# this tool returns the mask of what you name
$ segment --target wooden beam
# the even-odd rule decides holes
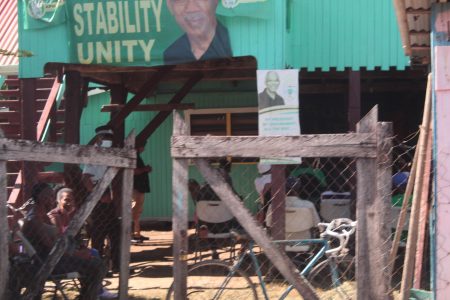
[[[53,109],[56,103],[57,94],[59,90],[61,84],[58,81],[56,77],[55,80],[51,89],[50,93],[46,102],[40,118],[37,125],[36,132],[36,140],[40,141],[42,139],[45,128],[45,127],[51,116],[52,109]],[[52,121],[56,123],[56,118]]]
[[[79,144],[80,140],[80,119],[82,107],[81,91],[82,85],[82,80],[80,74],[77,72],[67,72],[66,75],[65,105],[65,113],[64,117],[65,121],[64,134],[64,142],[68,144]]]
[[[378,286],[380,277],[379,270],[383,267],[375,264],[379,258],[377,248],[386,241],[382,241],[378,244],[374,244],[376,240],[371,237],[374,236],[379,237],[373,233],[379,228],[380,224],[376,224],[374,214],[379,213],[385,213],[385,211],[375,212],[377,198],[377,163],[375,158],[362,158],[357,160],[357,188],[356,217],[358,224],[356,232],[356,277],[358,289],[357,290],[357,299],[386,299],[388,296],[387,290],[380,291],[385,286]],[[357,124],[357,133],[374,133],[377,129],[377,125],[378,107],[376,106]]]
[[[284,251],[281,251],[277,245],[272,242],[262,227],[258,225],[253,217],[233,190],[218,170],[212,168],[205,159],[196,159],[195,164],[205,179],[210,185],[214,191],[225,204],[230,211],[236,218],[245,230],[262,249],[266,255],[289,283],[293,285],[303,298],[310,300],[319,299],[315,291],[308,282],[299,272],[297,268],[287,256]]]
[[[37,296],[40,288],[42,287],[54,268],[66,251],[69,243],[69,240],[75,236],[79,231],[99,200],[111,183],[111,182],[120,169],[113,167],[109,167],[99,183],[95,186],[93,191],[87,198],[83,204],[76,212],[63,235],[59,238],[39,270],[34,276],[29,287],[25,292],[24,299],[30,300]]]
[[[415,260],[416,263],[415,266],[413,287],[416,289],[420,289],[422,280],[423,260],[425,250],[427,225],[429,216],[429,198],[431,173],[432,157],[432,133],[430,129],[427,141],[426,150],[425,165],[424,169],[425,173],[423,174],[424,178],[423,180],[424,184],[420,198],[420,212],[419,216],[417,248]]]
[[[170,70],[169,68],[163,68],[157,72],[144,84],[142,86],[138,93],[128,101],[124,108],[109,121],[107,124],[115,128],[123,123],[125,119],[139,104],[148,94],[154,91],[157,87],[160,81],[167,75]]]
[[[355,71],[349,70],[348,97],[348,112],[347,110],[348,130],[355,132],[357,123],[360,119],[361,115],[361,75],[360,71]]]
[[[0,299],[7,299],[8,297],[6,293],[8,283],[9,271],[9,257],[8,253],[9,249],[9,228],[7,218],[7,183],[7,179],[6,160],[0,160],[0,253],[3,253],[0,256]],[[0,137],[3,137],[3,133],[0,128]]]
[[[369,218],[367,221],[367,226],[370,230],[371,234],[369,235],[371,252],[368,256],[370,260],[370,268],[374,277],[372,278],[373,284],[377,286],[377,290],[372,294],[378,296],[370,299],[392,299],[389,293],[391,289],[391,277],[389,255],[392,243],[390,218],[392,205],[391,199],[392,195],[392,174],[393,124],[390,122],[379,122],[376,127],[377,133],[376,188],[376,197],[374,202],[367,205],[367,215]]]
[[[183,300],[187,298],[187,275],[188,271],[187,262],[187,256],[189,251],[188,238],[188,159],[173,158],[172,161],[172,208],[173,212],[172,221],[172,227],[174,240],[173,251],[174,261],[173,266],[174,288],[174,299],[179,300]],[[173,131],[173,136],[183,135],[187,134],[187,128],[182,117],[176,112],[174,112]]]
[[[123,149],[119,148],[104,148],[92,146],[52,143],[40,143],[32,141],[20,140],[16,140],[0,138],[0,157],[4,160],[20,160],[46,162],[57,162],[75,164],[90,164],[105,165],[117,167],[126,167],[124,168],[134,167],[136,163],[136,154],[134,150]]]
[[[120,85],[113,85],[111,89],[110,97],[111,105],[119,105],[124,107],[127,99],[128,93],[124,86]],[[114,138],[113,143],[118,147],[122,147],[125,136],[125,124],[126,123],[122,122],[114,126],[115,130],[114,131]],[[112,111],[110,115],[111,120],[114,120],[121,111]]]
[[[181,103],[179,104],[149,104],[139,105],[132,111],[166,111],[181,110],[194,109],[196,104],[192,103]],[[120,111],[124,106],[125,105],[111,104],[109,105],[103,105],[101,109],[101,112],[111,112]]]
[[[286,197],[286,167],[283,165],[272,165],[271,170],[271,174],[272,178],[271,187],[272,202],[271,206],[272,212],[272,218],[271,235],[274,240],[285,240],[285,229],[286,221],[285,223],[286,209],[285,199]]]
[[[121,214],[122,218],[121,223],[120,256],[119,292],[119,299],[123,300],[128,299],[128,286],[130,262],[130,249],[131,241],[129,237],[131,237],[131,225],[132,221],[131,214],[132,209],[131,202],[133,190],[133,180],[134,168],[127,168],[123,170],[122,179]],[[135,150],[135,134],[133,129],[132,131],[124,142],[124,147],[130,151]]]
[[[166,119],[171,113],[170,111],[160,111],[148,124],[138,135],[136,139],[136,144],[139,145],[144,143],[151,135]],[[184,85],[174,96],[169,102],[168,104],[179,104],[184,98],[191,90],[202,78],[202,74],[196,74],[188,79]]]
[[[375,137],[372,133],[355,133],[351,134],[332,134],[304,135],[285,137],[279,136],[270,136],[270,137],[258,136],[173,136],[171,142],[171,149],[172,157],[182,158],[211,157],[222,157],[226,156],[241,157],[357,157],[372,158],[376,157]]]
[[[430,73],[428,79],[427,90],[425,98],[424,110],[422,124],[420,131],[419,139],[416,151],[418,151],[417,170],[414,187],[411,211],[405,255],[405,262],[402,276],[402,280],[400,292],[400,299],[405,300],[409,299],[413,278],[415,259],[415,255],[417,246],[418,226],[418,221],[420,210],[420,201],[419,201],[423,188],[423,182],[425,171],[426,148],[431,125],[432,111],[432,78]]]
[[[36,78],[27,78],[25,79],[21,79],[21,126],[21,138],[28,140],[36,140],[36,90]],[[37,170],[36,169],[36,165],[31,162],[23,161],[21,171],[22,179],[21,177],[22,185],[22,199],[13,202],[24,203],[30,196],[32,187],[35,183]]]

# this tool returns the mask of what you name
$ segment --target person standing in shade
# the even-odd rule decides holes
[[[120,196],[113,193],[113,187],[109,186],[91,213],[89,223],[89,233],[92,243],[92,248],[97,249],[102,257],[107,255],[105,248],[105,239],[108,238],[111,244],[111,256],[112,270],[115,274],[119,270],[120,258],[120,221],[117,207],[120,202]],[[86,164],[83,170],[82,180],[87,191],[91,194],[96,184],[103,178],[108,166],[100,165],[96,165]],[[113,146],[114,133],[112,127],[105,125],[96,128],[95,146],[100,147],[109,148]]]
[[[285,104],[284,100],[277,92],[280,83],[279,74],[275,71],[267,71],[265,78],[265,83],[266,87],[263,92],[259,93],[259,110],[270,107],[279,105],[283,105]]]
[[[178,24],[185,33],[172,44],[164,51],[164,64],[176,64],[190,62],[200,60],[205,60],[221,58],[232,57],[232,53],[228,31],[216,18],[216,9],[218,5],[218,0],[167,0],[167,5],[169,10]]]
[[[132,241],[137,243],[149,240],[149,238],[141,235],[140,221],[140,217],[143,211],[143,207],[145,198],[145,194],[150,192],[149,174],[152,170],[152,167],[149,165],[145,165],[140,155],[144,149],[144,145],[138,145],[136,149],[137,153],[137,165],[134,171],[133,195],[132,204],[132,212],[133,228]]]

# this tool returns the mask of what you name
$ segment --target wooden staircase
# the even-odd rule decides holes
[[[53,77],[36,78],[34,83],[35,91],[33,91],[34,99],[22,99],[24,93],[21,90],[21,80],[15,76],[9,76],[0,90],[0,126],[6,138],[13,139],[44,140],[44,134],[47,121],[51,119],[50,125],[45,140],[55,142],[61,139],[64,133],[64,103],[61,103],[60,108],[56,109],[55,101],[57,89],[59,86]],[[21,196],[22,184],[21,171],[25,164],[20,161],[7,161],[7,183],[9,199],[9,203],[22,203],[24,199]],[[49,183],[62,181],[62,175],[54,172],[43,172],[40,168],[37,173],[37,180],[41,180]],[[26,116],[22,113],[25,103],[26,100],[26,105],[30,105],[35,108],[31,115]],[[30,136],[30,128],[25,128],[25,126],[33,126],[35,134]],[[35,163],[34,168],[39,167]],[[28,117],[33,120],[24,119]]]

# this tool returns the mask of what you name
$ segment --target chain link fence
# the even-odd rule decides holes
[[[239,197],[250,214],[278,246],[310,283],[320,299],[356,299],[358,292],[356,273],[356,241],[354,233],[345,240],[343,247],[335,252],[328,250],[337,248],[344,242],[338,238],[323,234],[325,228],[317,223],[328,223],[340,218],[346,218],[357,221],[356,215],[357,159],[352,158],[320,157],[303,158],[300,164],[280,166],[271,165],[258,158],[242,158],[218,157],[208,159],[210,165],[218,171]],[[200,170],[190,167],[189,195],[195,204],[194,231],[190,237],[189,271],[187,277],[187,294],[195,295],[191,299],[210,299],[221,289],[221,295],[238,299],[251,298],[256,294],[259,298],[278,299],[283,296],[289,299],[299,299],[297,292],[289,288],[290,284],[265,255],[264,250],[251,239],[220,198],[200,175]],[[385,206],[390,208],[384,212],[387,224],[381,225],[389,228],[389,239],[384,241],[384,247],[390,249],[395,259],[383,272],[392,274],[390,289],[385,291],[386,295],[390,294],[397,299],[400,294],[409,220],[412,194],[404,208],[406,221],[399,232],[400,242],[394,254],[392,247],[412,167],[419,131],[401,142],[394,138],[390,149],[392,174],[392,187],[388,195],[381,195],[390,202]],[[414,288],[430,290],[430,246],[428,229],[419,244],[422,254],[416,263]],[[223,283],[230,274],[234,274],[229,281],[232,288],[224,290]],[[281,243],[276,240],[304,240],[301,242]],[[377,261],[382,264],[382,258],[365,257]],[[428,214],[424,214],[421,221],[427,222]],[[326,250],[322,245],[319,240],[325,240]],[[228,263],[227,268],[216,261]],[[431,202],[431,192],[426,202]],[[279,232],[280,228],[284,228],[284,232]],[[322,257],[321,251],[327,251]]]
[[[100,297],[118,297],[117,293],[113,294],[110,290],[119,290],[119,286],[111,284],[107,277],[122,277],[121,264],[129,259],[131,217],[127,207],[130,202],[132,184],[124,185],[125,180],[133,180],[129,173],[120,171],[119,167],[111,167],[107,165],[132,165],[133,161],[127,158],[135,150],[109,149],[99,150],[93,147],[72,145],[79,151],[70,150],[77,155],[72,161],[83,161],[87,164],[76,164],[53,162],[51,155],[44,161],[24,161],[21,165],[26,165],[26,169],[19,170],[19,161],[6,161],[6,175],[9,199],[7,207],[9,263],[7,299],[30,299],[36,295],[44,295],[44,299],[54,294],[64,298],[96,299]],[[19,197],[15,197],[14,188],[18,181],[22,187]],[[39,284],[41,276],[44,276],[44,285]],[[56,162],[60,154],[54,149]],[[45,144],[34,143],[43,149]],[[98,162],[107,158],[109,163]],[[100,151],[100,158],[96,157],[96,151]],[[51,273],[48,277],[43,275],[47,271]],[[129,199],[123,200],[127,192]],[[61,150],[66,146],[58,145]],[[88,156],[81,160],[79,156]],[[114,156],[121,151],[122,155]]]

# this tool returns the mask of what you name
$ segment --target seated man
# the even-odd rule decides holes
[[[52,224],[56,226],[60,234],[64,233],[68,226],[70,221],[75,213],[75,202],[72,189],[66,188],[62,188],[58,190],[56,199],[57,201],[57,207],[48,212],[48,216]]]
[[[59,235],[57,227],[52,225],[47,214],[49,210],[54,207],[54,195],[53,191],[49,185],[44,183],[39,183],[32,188],[32,197],[34,200],[34,206],[27,214],[22,230],[24,234],[36,250],[38,257],[43,261],[51,251]],[[62,274],[72,272],[77,272],[81,275],[80,282],[81,286],[80,299],[97,299],[98,293],[101,287],[102,280],[106,272],[106,269],[101,259],[92,257],[88,249],[75,250],[71,253],[65,253],[61,258],[53,270],[53,274]]]
[[[57,227],[60,234],[64,233],[68,226],[75,213],[76,206],[75,201],[74,193],[72,189],[63,187],[64,188],[59,189],[56,196],[57,202],[57,207],[53,209],[47,214],[50,219],[51,223]],[[110,292],[105,288],[101,288],[99,292],[99,297],[103,299],[110,299],[118,297],[116,294]],[[87,247],[83,245],[79,245],[78,249],[84,251],[88,250],[92,257],[100,258],[99,252],[95,249],[85,248]]]

